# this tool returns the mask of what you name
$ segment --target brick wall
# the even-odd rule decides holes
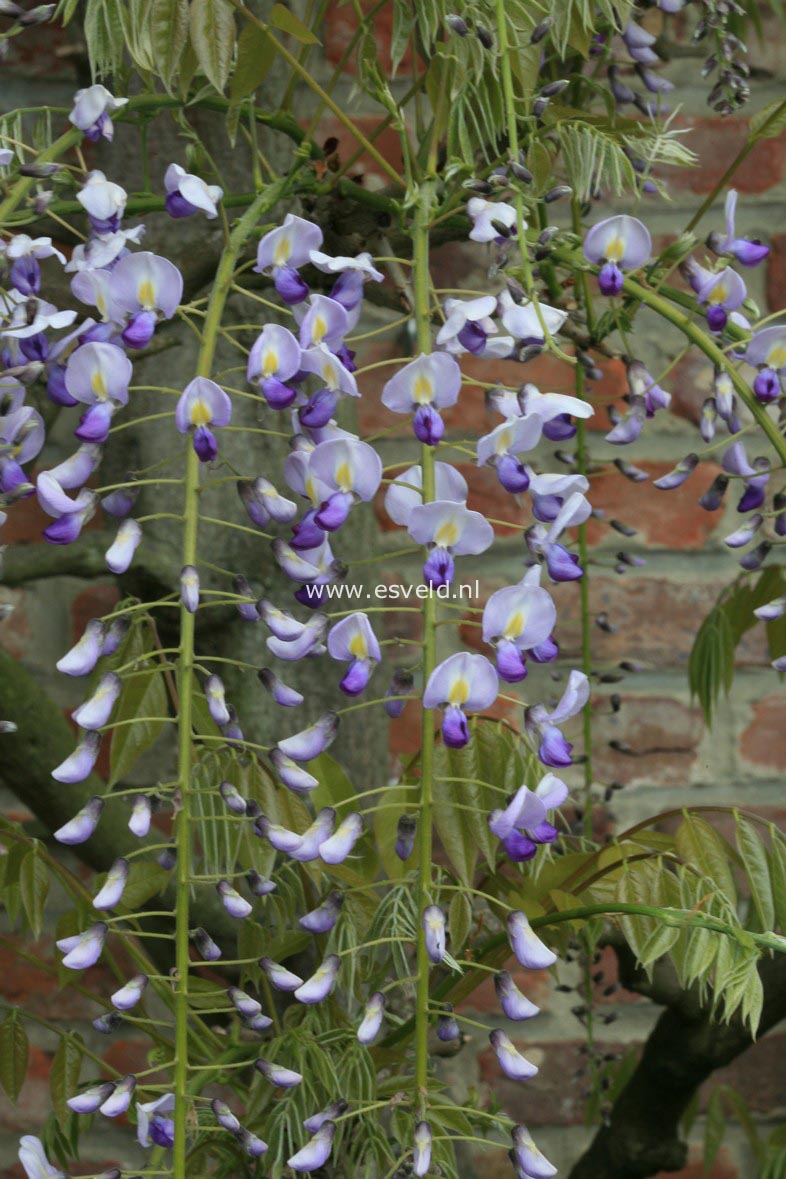
[[[783,697],[760,633],[752,632],[743,644],[732,696],[720,706],[715,730],[708,734],[688,697],[685,668],[695,628],[736,566],[721,541],[732,528],[733,511],[706,514],[695,502],[714,474],[705,466],[679,490],[667,493],[605,473],[593,481],[592,502],[611,516],[639,526],[638,535],[623,547],[647,556],[646,567],[615,575],[612,557],[622,546],[620,535],[592,524],[595,561],[589,570],[592,614],[605,612],[617,631],[592,630],[595,667],[613,667],[623,658],[639,660],[647,669],[613,687],[623,697],[621,710],[613,715],[601,689],[597,696],[594,761],[598,781],[624,783],[607,818],[610,830],[674,806],[695,803],[740,803],[783,824],[786,813],[784,793]],[[526,1055],[542,1067],[537,1078],[520,1087],[502,1079],[479,1029],[459,1056],[441,1064],[443,1076],[459,1089],[494,1087],[508,1110],[531,1126],[547,1155],[566,1171],[589,1133],[583,1126],[581,1059],[582,1031],[569,1009],[577,1002],[546,974],[525,980],[527,991],[544,1011],[524,1032]],[[764,41],[751,40],[751,63],[758,70],[747,115],[727,120],[708,115],[698,58],[674,61],[670,67],[688,143],[702,160],[700,168],[670,178],[670,203],[645,197],[648,221],[659,239],[673,238],[746,140],[749,114],[783,93],[782,26],[765,22]],[[65,706],[73,703],[69,686],[53,673],[53,663],[90,617],[107,609],[116,592],[110,582],[90,584],[67,579],[0,593],[18,607],[10,621],[0,625],[0,641],[40,677],[42,688]],[[742,196],[738,229],[773,242],[769,264],[746,277],[762,308],[780,306],[786,284],[786,236],[784,219],[786,134],[756,147],[736,179]],[[712,378],[708,367],[691,357],[681,360],[664,383],[674,395],[672,411],[659,414],[624,456],[657,477],[696,445],[695,420]],[[63,104],[74,87],[68,40],[35,30],[20,40],[21,51],[4,70],[2,102],[6,109],[26,102]],[[145,1048],[128,1041],[100,1042],[86,1022],[88,1004],[29,967],[17,965],[5,948],[0,954],[3,993],[62,1026],[79,1027],[90,1045],[131,1067]],[[786,1079],[782,1066],[786,1037],[776,1030],[717,1078],[737,1087],[763,1125],[775,1122],[786,1106]],[[56,1038],[44,1029],[32,1031],[34,1049],[30,1076],[16,1110],[0,1097],[0,1173],[13,1163],[16,1133],[39,1127],[49,1107],[47,1073]],[[606,955],[596,996],[600,1013],[617,1017],[601,1033],[610,1053],[632,1051],[646,1036],[657,1013],[648,1001],[620,990],[605,999],[600,992],[614,980],[614,960]],[[520,577],[522,549],[515,532],[498,529],[500,540],[481,562],[459,561],[459,580],[480,577],[482,597]],[[434,254],[438,286],[484,288],[483,247],[453,245]],[[490,472],[461,467],[470,484],[470,507],[514,524],[526,519]],[[525,377],[548,389],[570,389],[570,372],[546,357],[522,368],[508,364],[465,369],[470,376],[519,382]],[[636,336],[641,358],[656,375],[676,356],[682,341],[653,320],[642,317]],[[558,635],[565,665],[579,658],[578,589],[568,584],[556,591],[560,619]],[[490,428],[479,388],[467,386],[458,407],[446,420],[453,440]],[[397,424],[377,397],[388,370],[376,369],[363,379],[360,429],[370,432]],[[754,1168],[740,1132],[732,1128],[709,1179],[748,1179]],[[128,1133],[103,1119],[83,1162],[90,1171],[123,1157]],[[334,5],[325,30],[326,71],[342,54],[352,20],[350,7]],[[390,731],[392,759],[417,747],[417,710],[411,707]],[[618,402],[625,388],[621,365],[610,362],[594,392],[600,407]],[[11,516],[14,542],[37,541],[42,523],[30,502]],[[381,447],[384,463],[412,461],[413,451],[402,419]],[[466,1005],[467,1014],[493,1027],[496,1007],[490,987],[483,986]],[[391,337],[363,347],[358,363],[366,364],[403,353],[407,343]],[[590,433],[592,458],[601,461],[619,453],[605,443],[606,409],[600,408]],[[509,1175],[507,1161],[487,1154],[481,1171],[487,1179]],[[412,615],[389,615],[387,637],[407,636]],[[344,156],[355,149],[333,119],[324,119],[324,136],[337,135]],[[396,560],[391,579],[416,579],[416,565]],[[677,1179],[699,1179],[703,1174],[699,1153]],[[362,112],[348,78],[342,101],[353,113]],[[0,803],[6,814],[24,818],[15,799],[6,793]],[[46,464],[68,444],[56,436],[41,460]],[[547,669],[533,672],[534,694],[549,687]],[[401,542],[381,522],[381,544],[396,548]],[[716,207],[699,229],[720,228],[721,211]],[[393,135],[378,142],[395,162],[396,144]],[[383,12],[377,32],[381,45],[391,33]],[[51,931],[35,951],[51,959]],[[478,635],[465,627],[461,639],[474,646]],[[370,312],[368,328],[382,322],[383,313]],[[97,970],[87,986],[107,986]],[[617,753],[610,742],[623,742],[632,753]],[[597,218],[610,211],[604,201],[597,206]],[[559,980],[571,982],[570,968],[562,969]]]

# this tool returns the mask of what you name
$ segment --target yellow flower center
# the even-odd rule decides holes
[[[317,315],[314,320],[313,333],[313,340],[318,343],[322,340],[326,333],[327,329],[326,321],[322,315]]]
[[[523,611],[518,611],[509,618],[507,626],[505,629],[503,637],[507,639],[513,639],[520,635],[523,631],[525,622],[525,615]]]
[[[291,244],[290,239],[286,236],[282,236],[275,247],[274,254],[274,266],[284,266],[288,262],[291,251]]]
[[[98,401],[106,401],[108,397],[108,393],[103,372],[97,368],[93,373],[91,379],[91,388]]]
[[[344,461],[338,467],[335,473],[336,482],[340,489],[346,492],[352,489],[352,473],[350,465],[348,461]]]
[[[268,349],[264,355],[262,365],[262,376],[266,378],[272,376],[278,368],[278,358],[276,352],[272,349]]]
[[[459,530],[458,526],[454,520],[448,520],[441,524],[437,530],[434,537],[435,543],[440,547],[447,548],[455,544],[459,536]]]
[[[608,244],[605,251],[605,256],[607,261],[618,262],[621,260],[624,254],[624,242],[619,236],[615,236]]]
[[[211,419],[211,412],[209,407],[205,401],[200,398],[194,401],[190,408],[190,421],[195,426],[203,426],[208,424]]]
[[[465,703],[469,696],[470,686],[467,680],[462,677],[455,679],[451,687],[448,702],[453,705],[461,705]]]
[[[138,301],[144,310],[153,310],[156,305],[156,298],[153,284],[150,279],[145,279],[138,285]]]
[[[358,631],[352,638],[349,645],[349,650],[354,658],[362,660],[368,658],[368,651],[365,637]]]
[[[433,398],[433,384],[429,377],[423,374],[419,374],[415,380],[413,391],[413,398],[416,403],[421,405],[430,403]]]

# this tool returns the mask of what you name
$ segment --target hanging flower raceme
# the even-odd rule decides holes
[[[449,657],[437,666],[430,676],[423,695],[423,706],[427,709],[442,708],[444,712],[442,727],[442,734],[445,744],[453,748],[461,748],[469,742],[469,730],[465,713],[487,709],[496,699],[498,692],[498,679],[494,668],[484,656],[462,652]]]
[[[309,262],[311,251],[320,249],[323,239],[322,231],[316,224],[292,214],[287,214],[283,224],[267,233],[259,242],[255,271],[259,273],[271,273],[278,293],[284,302],[292,305],[300,303],[307,298],[310,289],[298,270]]]
[[[406,365],[385,384],[382,395],[382,403],[395,413],[414,413],[413,430],[419,440],[429,445],[437,445],[444,432],[444,423],[438,410],[454,405],[458,398],[461,387],[461,371],[455,359],[447,353],[438,352],[429,354],[424,353]]]
[[[652,250],[651,236],[646,226],[637,218],[624,214],[605,219],[589,229],[584,242],[584,256],[592,263],[600,266],[598,283],[601,293],[606,296],[617,295],[621,292],[623,283],[623,271],[639,269],[650,258]]]
[[[415,507],[410,514],[408,529],[410,535],[417,543],[428,547],[428,553],[423,568],[424,581],[434,589],[449,585],[453,579],[454,567],[453,556],[480,554],[490,547],[494,538],[493,528],[481,514],[453,501],[435,501]]]
[[[230,424],[232,413],[231,399],[213,380],[198,376],[190,382],[179,399],[175,413],[175,423],[180,433],[185,434],[193,431],[193,447],[201,462],[212,462],[218,455],[218,445],[211,428],[222,427]]]

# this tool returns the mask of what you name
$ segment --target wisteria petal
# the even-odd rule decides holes
[[[465,710],[476,711],[489,707],[498,695],[498,679],[495,669],[483,655],[460,652],[449,657],[437,666],[430,676],[423,695],[423,707],[434,708],[447,704],[458,706]]]
[[[394,412],[407,413],[419,406],[431,405],[437,408],[445,408],[456,403],[461,387],[461,371],[455,359],[449,353],[438,352],[430,354],[422,354],[399,370],[383,387],[382,404]]]
[[[557,956],[540,940],[532,929],[529,920],[523,912],[515,911],[508,916],[507,925],[508,937],[512,949],[519,963],[530,969],[546,969],[556,962]]]

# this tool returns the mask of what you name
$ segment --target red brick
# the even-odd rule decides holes
[[[335,65],[341,61],[344,53],[358,27],[358,21],[352,6],[329,5],[323,27],[323,33],[325,49],[328,60]],[[394,5],[383,5],[373,19],[373,38],[380,65],[384,72],[389,73],[392,67],[391,52],[394,9]],[[343,72],[354,75],[357,70],[357,50],[355,50],[342,68]],[[411,70],[412,66],[411,54],[408,49],[401,61],[400,70],[405,73]]]
[[[682,487],[669,491],[659,491],[651,483],[673,468],[669,463],[642,462],[637,460],[636,465],[650,473],[650,482],[633,485],[615,470],[595,476],[591,480],[590,500],[594,508],[603,509],[607,519],[617,518],[637,528],[636,543],[681,549],[699,548],[706,542],[720,522],[721,512],[707,512],[697,502],[720,470],[715,464],[703,463]],[[587,524],[588,543],[592,546],[608,534],[608,528],[602,522],[592,519]],[[620,538],[620,548],[626,548],[624,538]]]
[[[603,782],[644,783],[649,785],[682,786],[688,783],[698,758],[698,747],[703,731],[700,709],[687,707],[683,702],[664,696],[645,697],[623,696],[620,712],[612,715],[605,700],[597,700],[593,732],[594,747],[593,762],[596,779]],[[633,754],[621,753],[609,747],[610,740],[623,742],[632,748]]]
[[[786,234],[773,234],[769,241],[771,252],[766,264],[767,268],[766,290],[767,306],[770,311],[780,310],[783,305],[783,296],[786,289]]]
[[[88,621],[112,612],[120,599],[120,595],[117,585],[113,582],[96,582],[77,594],[71,603],[72,635],[74,641],[81,637]]]
[[[675,126],[688,129],[690,133],[683,137],[683,143],[699,155],[699,164],[694,168],[663,170],[670,188],[705,194],[711,191],[722,178],[729,165],[747,144],[750,136],[748,120],[737,116],[731,118],[686,116],[675,119]],[[763,193],[782,181],[786,156],[786,138],[782,135],[776,138],[764,140],[757,144],[734,174],[734,187],[743,194]]]
[[[352,122],[367,140],[371,141],[379,153],[400,176],[403,170],[403,164],[399,134],[389,125],[377,135],[375,134],[383,119],[375,116],[353,115]],[[354,156],[360,145],[354,136],[335,115],[329,114],[321,119],[314,138],[318,144],[332,138],[338,139],[337,151],[341,162],[345,163]],[[366,179],[373,178],[377,185],[381,182],[390,183],[391,179],[380,165],[368,154],[364,152],[350,170],[350,176],[354,178],[362,175]]]
[[[714,1085],[729,1085],[739,1093],[753,1114],[772,1116],[773,1112],[786,1106],[786,1070],[782,1067],[786,1050],[786,1035],[770,1033],[755,1043],[725,1068],[717,1071],[702,1089],[701,1095],[703,1104],[707,1102]]]
[[[29,939],[6,935],[4,944],[0,946],[0,992],[8,1004],[21,1005],[32,1014],[71,1022],[94,1017],[97,1013],[96,1005],[91,999],[68,987],[60,989],[57,978],[39,969],[18,957],[16,953],[17,946],[49,964],[55,959],[51,939],[44,939],[31,945]],[[94,992],[107,995],[117,987],[113,979],[100,965],[91,969],[80,981]]]
[[[757,766],[779,771],[786,770],[786,741],[784,741],[784,722],[786,715],[784,708],[784,698],[782,693],[774,693],[754,703],[752,720],[743,733],[741,739],[741,752],[746,759]]]

